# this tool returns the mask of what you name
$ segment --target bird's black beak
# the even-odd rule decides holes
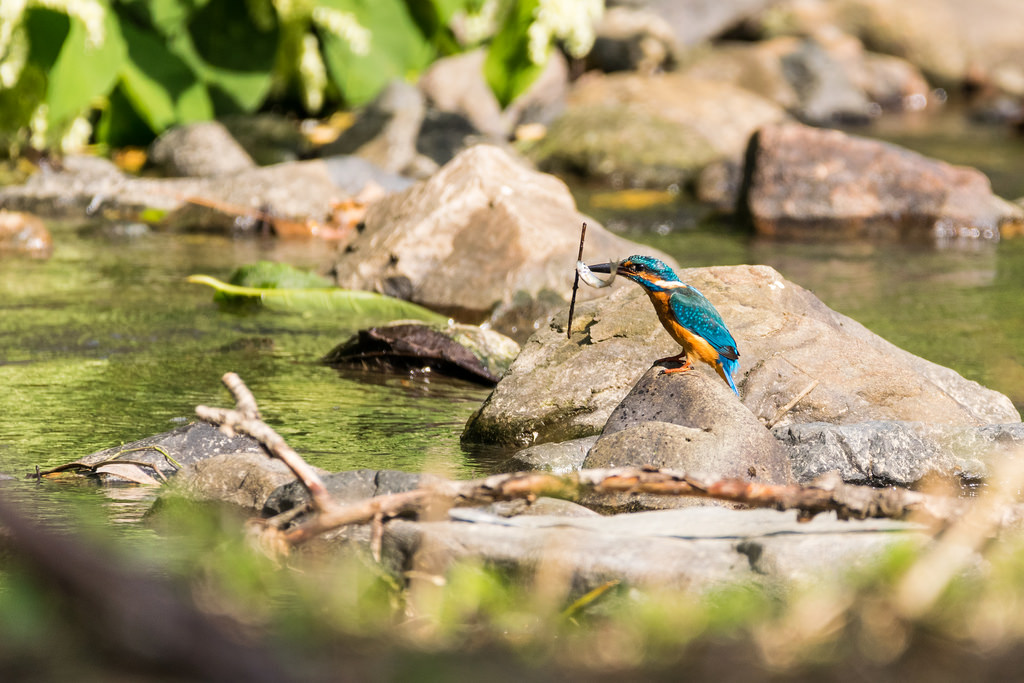
[[[604,274],[608,274],[612,272],[611,268],[617,264],[611,263],[599,263],[601,264],[588,265],[589,270],[594,273]]]

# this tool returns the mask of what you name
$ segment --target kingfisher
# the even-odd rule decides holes
[[[739,395],[733,378],[739,367],[737,345],[719,313],[711,303],[699,290],[681,281],[671,268],[660,260],[649,256],[635,255],[617,263],[596,264],[588,267],[594,273],[613,273],[623,276],[640,285],[648,295],[663,326],[683,349],[677,355],[659,359],[654,363],[670,362],[681,363],[680,367],[665,369],[666,373],[687,371],[693,366],[690,358],[694,357],[712,366],[738,397]]]

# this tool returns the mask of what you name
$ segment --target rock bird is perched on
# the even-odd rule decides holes
[[[631,280],[642,286],[648,295],[665,329],[683,348],[676,356],[659,359],[656,363],[671,361],[683,363],[679,368],[666,369],[666,373],[687,371],[692,367],[691,360],[694,356],[713,367],[739,397],[733,378],[739,367],[737,345],[718,311],[697,289],[680,281],[672,269],[660,260],[647,256],[635,255],[617,263],[608,263],[589,266],[589,270],[595,273],[610,273],[617,264],[615,273]]]

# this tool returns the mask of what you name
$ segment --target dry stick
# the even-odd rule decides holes
[[[578,271],[574,267],[575,274],[568,316],[567,331],[567,338],[571,338],[572,324],[575,304],[580,276]],[[582,226],[578,252],[577,263],[582,260],[587,223],[583,221]]]
[[[814,380],[808,385],[789,402],[778,410],[771,420],[766,423],[766,428],[771,429],[784,416],[791,410],[806,396],[815,388],[820,384],[819,380]]]
[[[252,394],[237,374],[230,372],[222,376],[222,381],[235,397],[238,410],[230,410],[197,405],[196,413],[199,418],[219,426],[222,431],[229,434],[234,432],[246,434],[258,440],[271,455],[283,461],[302,483],[309,493],[315,509],[324,510],[336,505],[319,476],[298,453],[291,448],[280,435],[260,419],[258,407]]]
[[[902,489],[881,489],[845,484],[838,477],[822,478],[810,485],[786,485],[764,484],[737,479],[712,480],[667,470],[632,467],[582,470],[566,475],[527,472],[495,475],[478,480],[456,481],[430,477],[416,490],[379,496],[352,504],[342,505],[333,500],[312,468],[268,426],[239,412],[200,406],[196,410],[200,418],[248,434],[260,441],[271,454],[282,459],[310,491],[316,513],[308,520],[283,533],[283,540],[290,545],[301,544],[326,531],[350,524],[370,522],[408,512],[421,512],[431,505],[463,506],[487,504],[501,500],[523,499],[532,500],[542,495],[576,500],[583,493],[640,493],[701,497],[781,510],[796,509],[804,521],[822,512],[835,512],[840,519],[893,518],[945,524],[962,517],[972,506],[969,500],[938,496]],[[999,510],[998,527],[1024,521],[1024,505],[1013,505]],[[232,373],[227,374],[224,381],[234,392],[245,385]]]

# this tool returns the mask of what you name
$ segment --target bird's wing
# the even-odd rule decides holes
[[[735,341],[717,310],[696,288],[688,285],[672,291],[669,300],[670,307],[678,323],[691,332],[705,339],[724,357],[734,361],[739,355]]]

